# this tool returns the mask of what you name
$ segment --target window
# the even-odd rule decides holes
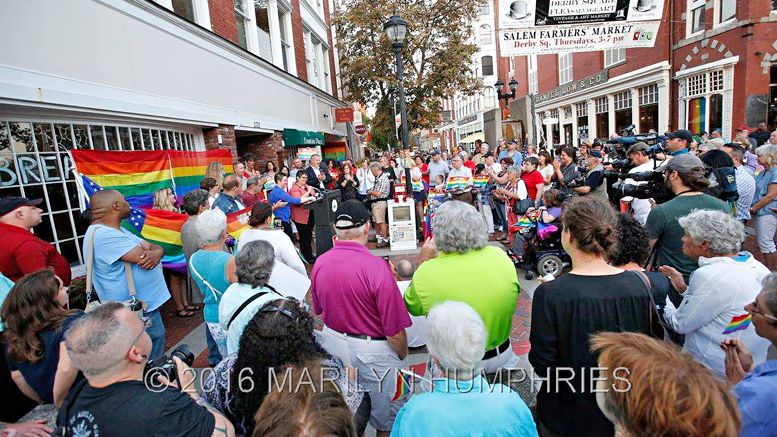
[[[196,150],[194,137],[192,133],[139,125],[107,125],[82,122],[46,122],[38,120],[28,120],[0,119],[0,199],[9,196],[20,196],[45,200],[41,207],[45,212],[41,215],[42,223],[32,230],[37,236],[53,244],[56,248],[72,265],[83,264],[81,249],[84,234],[88,225],[79,215],[79,195],[73,175],[69,170],[71,162],[65,150],[78,149],[115,150],[159,150],[163,149]]]
[[[609,119],[609,103],[608,98],[605,96],[596,99],[595,101],[597,136],[601,138],[607,138],[610,132]]]
[[[559,117],[559,113],[558,109],[551,109],[549,112],[549,117],[553,120],[553,124],[551,126],[551,133],[552,137],[551,138],[552,144],[557,145],[555,144],[560,144],[561,139],[560,134],[559,121],[560,123]]]
[[[658,86],[654,84],[639,88],[639,94],[638,98],[639,102],[639,126],[636,127],[638,132],[643,133],[647,133],[651,130],[657,130],[658,110]]]
[[[695,134],[711,131],[723,127],[723,70],[717,70],[702,73],[691,76],[685,79],[686,123],[686,128]]]
[[[485,108],[492,108],[497,106],[496,99],[496,92],[494,88],[490,87],[485,87],[483,91],[484,99],[485,100],[484,104]]]
[[[626,61],[626,48],[617,48],[615,49],[604,50],[604,67],[607,68],[621,63]]]
[[[172,0],[172,4],[173,10],[176,14],[188,20],[188,21],[195,22],[195,14],[193,5],[192,0]]]
[[[736,0],[719,0],[719,5],[717,13],[717,19],[718,23],[722,23],[727,21],[736,17]]]
[[[537,59],[537,55],[527,55],[528,71],[529,94],[538,94],[538,80]]]
[[[576,113],[579,139],[579,141],[586,140],[588,139],[587,133],[588,131],[588,109],[587,102],[580,102],[575,104]]]
[[[256,29],[258,42],[259,56],[267,61],[272,62],[272,44],[270,34],[268,9],[267,6],[261,7],[257,4],[255,4]]]
[[[687,0],[687,11],[686,15],[687,19],[686,26],[687,29],[686,34],[687,37],[705,30],[706,0]]]
[[[484,25],[480,26],[480,44],[491,44],[492,42],[491,31],[491,27],[488,25]]]
[[[484,3],[479,6],[479,14],[482,15],[489,15],[490,13],[490,7],[489,3]]]
[[[631,100],[632,98],[631,91],[624,91],[614,95],[615,123],[615,131],[620,132],[628,126],[632,124],[632,104]]]
[[[493,58],[490,56],[484,56],[481,58],[482,70],[482,75],[485,76],[491,76],[494,74],[493,67]]]
[[[331,94],[332,92],[332,88],[330,66],[329,50],[322,47],[322,63],[323,67],[324,79],[323,89]]]
[[[566,53],[564,54],[559,54],[558,57],[559,79],[559,84],[564,84],[572,81],[573,77],[573,73],[572,70],[573,66],[572,61],[572,53]]]
[[[233,0],[234,9],[237,31],[238,45],[247,50],[247,37],[246,35],[247,27],[250,23],[250,19],[245,9],[244,0]]]
[[[294,60],[294,54],[291,42],[292,40],[290,31],[291,27],[291,15],[289,12],[279,11],[279,28],[281,48],[281,53],[283,69],[287,72],[291,73],[295,73]]]
[[[771,3],[772,12],[773,11],[777,11],[777,0],[772,0]]]

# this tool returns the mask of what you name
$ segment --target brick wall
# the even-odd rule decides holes
[[[231,0],[208,0],[212,31],[222,37],[236,44],[237,44],[237,29],[233,1]]]
[[[297,76],[302,80],[307,81],[307,67],[305,57],[305,49],[302,24],[300,0],[291,0],[292,10],[292,30],[294,42],[294,47],[297,69]]]
[[[245,143],[240,145],[240,151],[241,156],[249,152],[256,157],[256,168],[264,169],[267,161],[273,161],[278,167],[283,165],[284,160],[290,158],[289,150],[284,147],[283,142],[283,132],[275,132],[263,138],[251,142]]]
[[[327,39],[329,47],[329,58],[327,61],[330,65],[330,75],[332,95],[336,97],[338,96],[337,83],[336,77],[337,73],[334,54],[335,50],[334,49],[331,22],[331,18],[329,8],[329,1],[323,0],[324,6],[324,14],[327,25]]]
[[[203,129],[205,144],[207,150],[216,149],[229,149],[231,152],[234,159],[238,159],[237,147],[234,126],[228,125],[220,125],[214,128]],[[222,138],[222,142],[219,145],[218,137],[220,134]]]

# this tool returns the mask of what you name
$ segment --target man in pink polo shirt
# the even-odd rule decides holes
[[[333,248],[317,258],[311,275],[314,312],[321,315],[325,325],[321,337],[322,346],[331,354],[340,358],[345,365],[357,369],[359,383],[369,391],[371,400],[370,424],[378,431],[378,436],[389,436],[396,414],[404,403],[407,395],[393,403],[397,370],[406,366],[405,359],[408,352],[405,328],[411,327],[411,321],[395,279],[390,267],[386,261],[371,254],[366,246],[370,225],[370,215],[364,204],[356,200],[348,200],[340,205],[336,213],[335,228],[337,236]]]

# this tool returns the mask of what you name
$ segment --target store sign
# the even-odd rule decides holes
[[[607,23],[583,25],[575,25],[541,28],[529,28],[501,30],[499,34],[502,56],[517,56],[535,54],[548,54],[572,52],[598,51],[619,48],[641,48],[654,47],[661,21],[652,22],[618,23]]]
[[[606,69],[596,74],[583,79],[572,82],[558,87],[548,92],[535,96],[535,104],[539,104],[543,102],[588,89],[589,88],[606,83],[608,79],[608,70]]]
[[[503,29],[521,28],[588,23],[615,22],[627,22],[661,20],[664,8],[664,0],[499,0],[499,27]]]
[[[25,155],[16,155],[13,160],[5,157],[0,157],[0,187],[12,186],[21,184],[25,185],[45,183],[62,181],[67,177],[60,172],[60,165],[66,174],[69,170],[71,163],[67,155],[61,155],[62,159],[61,163],[57,162],[59,159],[57,154],[39,154],[36,158],[36,154],[27,154]]]
[[[354,121],[354,111],[352,107],[346,108],[335,108],[336,122],[339,123],[350,123]]]
[[[475,114],[462,119],[457,122],[457,126],[462,126],[466,124],[474,122],[478,120],[479,114]]]
[[[355,133],[359,135],[363,135],[367,132],[367,128],[366,126],[362,124],[363,125],[358,125],[354,127],[354,129]]]

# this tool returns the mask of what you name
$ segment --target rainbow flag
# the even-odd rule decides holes
[[[451,191],[455,191],[464,190],[470,182],[470,178],[459,176],[454,177],[449,177],[446,186],[446,190]]]
[[[414,181],[411,181],[412,189],[415,192],[419,192],[423,191],[423,182],[422,180],[416,181],[412,180]]]
[[[393,402],[395,402],[411,392],[411,376],[406,374],[400,370],[396,372],[397,374],[395,393],[391,400]]]
[[[139,236],[151,243],[161,246],[165,252],[162,261],[163,267],[185,274],[187,270],[186,262],[181,240],[181,228],[188,219],[189,215],[154,209],[148,209],[132,208],[129,218],[122,222],[122,227]]]
[[[235,239],[239,239],[241,233],[246,230],[250,227],[248,223],[251,212],[252,207],[248,207],[244,209],[227,215],[227,229],[228,233],[234,237]]]
[[[179,201],[187,191],[198,188],[210,162],[219,161],[224,165],[225,174],[232,173],[232,156],[229,150],[217,149],[204,152],[162,151],[114,151],[74,150],[70,151],[76,173],[85,176],[103,189],[115,189],[123,194],[132,207],[144,208],[153,206],[153,192],[163,188],[173,188]]]
[[[688,129],[695,134],[700,134],[706,131],[705,114],[706,116],[706,99],[703,97],[699,97],[691,100],[688,104]]]
[[[473,177],[473,187],[477,189],[481,189],[486,187],[488,183],[489,179],[489,175],[478,175]]]
[[[721,334],[727,335],[738,331],[747,329],[750,324],[752,320],[752,315],[748,313],[749,314],[745,314],[737,316],[733,316],[730,322]]]

